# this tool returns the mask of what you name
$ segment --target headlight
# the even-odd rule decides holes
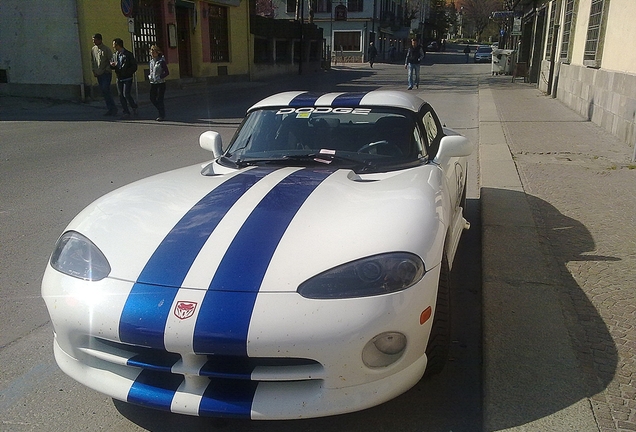
[[[111,270],[110,266],[103,253],[89,240],[84,236],[74,231],[70,231],[63,234],[58,241],[50,260],[51,266],[58,271],[67,275],[81,279],[92,281],[98,281],[107,277]]]
[[[379,295],[403,290],[415,284],[422,278],[426,271],[423,261],[415,254],[404,252],[395,252],[372,256],[345,264],[326,271],[302,283],[298,289],[299,294],[306,298],[319,299],[352,298]]]

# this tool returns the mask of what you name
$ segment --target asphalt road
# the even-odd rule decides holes
[[[246,109],[258,99],[282,89],[360,91],[378,88],[406,90],[406,72],[402,65],[377,63],[372,70],[366,65],[346,66],[309,76],[291,77],[270,82],[249,83],[168,91],[166,123],[155,123],[155,109],[147,103],[147,95],[141,94],[140,118],[133,121],[104,120],[102,104],[76,104],[6,99],[0,100],[0,308],[2,323],[0,338],[0,431],[152,430],[274,431],[480,431],[482,422],[481,338],[481,253],[477,151],[470,160],[467,214],[473,228],[465,233],[453,273],[452,345],[448,365],[440,375],[419,382],[412,390],[389,402],[365,411],[328,418],[293,421],[260,422],[190,417],[159,412],[118,402],[74,382],[58,369],[52,355],[52,328],[39,290],[42,274],[57,237],[80,210],[99,196],[142,177],[210,159],[210,154],[198,147],[198,137],[204,130],[215,129],[228,141]],[[465,64],[463,53],[429,53],[422,69],[422,81],[418,92],[435,107],[444,124],[478,142],[478,79],[490,75],[490,65]]]

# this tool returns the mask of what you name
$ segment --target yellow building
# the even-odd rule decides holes
[[[249,77],[249,53],[250,39],[248,2],[236,0],[219,0],[212,3],[201,1],[161,0],[112,0],[97,2],[90,0],[77,0],[77,11],[84,83],[96,84],[91,72],[90,55],[93,34],[98,32],[103,35],[104,43],[110,46],[114,38],[118,37],[124,40],[127,49],[133,52],[140,66],[137,73],[138,82],[143,82],[147,75],[143,64],[147,65],[151,58],[149,48],[154,42],[163,50],[170,69],[169,79],[206,78],[228,76],[240,76]]]
[[[91,71],[92,34],[102,33],[104,43],[111,47],[113,38],[122,38],[126,48],[133,52],[138,62],[137,80],[143,88],[147,79],[148,64],[151,58],[149,48],[154,42],[163,49],[170,71],[169,80],[250,79],[252,36],[250,32],[249,2],[245,0],[186,1],[176,0],[36,0],[26,2],[22,0],[2,0],[0,10],[0,94],[19,96],[46,97],[62,99],[84,99],[100,93],[96,91],[97,82]]]
[[[170,71],[168,84],[203,81],[211,84],[229,80],[252,80],[275,76],[319,71],[324,55],[322,30],[307,22],[301,28],[295,20],[277,20],[256,10],[256,0],[0,0],[0,95],[82,100],[101,96],[91,69],[92,35],[102,33],[104,43],[111,47],[114,38],[121,38],[126,48],[133,52],[139,65],[136,77],[141,90],[145,90],[151,45],[156,43],[164,52]]]

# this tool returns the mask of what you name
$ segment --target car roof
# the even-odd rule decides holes
[[[368,92],[341,92],[315,93],[303,91],[290,91],[277,94],[268,97],[258,102],[249,108],[248,112],[258,109],[280,107],[303,107],[314,106],[337,107],[377,106],[407,109],[416,113],[427,102],[412,93],[407,93],[402,91],[386,90],[376,90]]]

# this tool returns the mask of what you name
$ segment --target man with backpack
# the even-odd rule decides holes
[[[130,119],[131,115],[128,106],[132,107],[133,115],[136,116],[138,106],[131,94],[132,90],[133,80],[134,75],[137,70],[137,63],[133,53],[124,48],[123,40],[119,38],[115,38],[112,44],[115,53],[110,64],[112,69],[114,69],[117,76],[117,84],[120,96],[120,102],[122,106],[123,114],[122,119]]]

